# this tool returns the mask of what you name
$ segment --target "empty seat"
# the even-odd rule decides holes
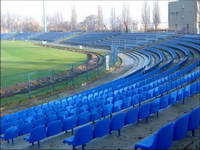
[[[176,104],[177,96],[177,91],[175,91],[171,93],[169,97],[169,104],[171,105]]]
[[[48,125],[47,130],[47,137],[55,135],[63,131],[63,126],[61,121],[59,120],[52,122]]]
[[[168,107],[168,103],[169,95],[167,95],[160,98],[160,109],[163,109]]]
[[[184,88],[180,89],[177,91],[177,101],[180,101],[184,99]]]
[[[106,135],[109,134],[110,126],[110,119],[103,119],[105,120],[101,120],[96,123],[94,127],[94,138],[101,137]]]
[[[121,100],[119,100],[115,102],[113,108],[113,112],[116,112],[122,109],[122,107],[123,101]]]
[[[78,118],[78,125],[82,125],[87,123],[90,122],[90,112],[83,112],[85,113],[81,113]]]
[[[174,127],[173,140],[177,140],[181,139],[186,136],[187,132],[189,118],[189,114],[185,114],[187,115],[184,115],[177,119],[174,124]]]
[[[188,129],[188,131],[192,131],[192,132],[193,137],[195,133],[195,129],[199,127],[200,117],[200,107],[198,107],[192,111],[189,116]]]
[[[30,123],[23,123],[23,124],[19,126],[19,135],[23,135],[31,132],[31,131],[33,127],[34,126]]]
[[[46,136],[46,130],[45,126],[39,126],[33,129],[32,130],[30,134],[30,136],[23,137],[25,138],[23,139],[33,144],[37,141],[39,145],[40,140],[44,139]]]
[[[96,110],[92,112],[91,113],[91,121],[93,121],[97,120],[101,118],[102,112],[101,111],[97,109],[98,110]]]
[[[113,105],[112,104],[108,104],[104,106],[103,109],[102,116],[104,117],[108,115],[112,114]]]
[[[112,120],[111,118],[110,131],[111,134],[111,130],[112,131],[118,130],[118,134],[120,137],[120,130],[124,125],[126,113],[120,113],[118,114],[113,116]]]
[[[125,121],[125,125],[133,123],[131,124],[133,124],[137,122],[138,118],[138,116],[139,108],[137,107],[138,108],[133,108],[129,110],[126,114]]]
[[[172,143],[173,135],[173,123],[170,123],[166,125],[160,129],[156,132],[140,141],[135,145],[135,149],[139,148],[144,149],[166,149],[170,147]]]
[[[157,113],[157,117],[158,117],[158,113],[160,108],[160,99],[157,99],[153,101],[150,103],[150,114],[152,114]]]
[[[75,135],[65,139],[64,140],[63,142],[73,146],[73,148],[74,150],[76,146],[82,145],[82,147],[83,149],[86,144],[87,143],[91,140],[93,139],[93,125],[88,125],[80,128],[79,128],[75,134]]]
[[[132,98],[131,97],[127,97],[123,102],[123,108],[127,108],[131,106],[132,104]]]
[[[151,104],[147,103],[142,105],[139,107],[139,116],[138,114],[140,120],[141,119],[147,118],[148,119],[150,112],[150,105]]]
[[[74,115],[73,117],[70,117],[63,120],[63,130],[67,132],[67,130],[68,130],[72,129],[72,133],[73,135],[73,127],[74,129],[77,125],[77,119]]]
[[[18,127],[14,126],[12,127],[8,127],[10,128],[6,129],[4,134],[1,138],[9,142],[10,138],[12,141],[13,144],[13,139],[18,136],[19,136],[19,131]]]

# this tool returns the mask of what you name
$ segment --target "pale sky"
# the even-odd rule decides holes
[[[115,8],[116,16],[119,16],[121,13],[123,4],[129,5],[131,17],[139,22],[141,21],[141,11],[143,4],[144,1],[137,0],[129,1],[82,1],[67,1],[51,0],[45,1],[46,7],[46,14],[52,14],[57,11],[62,13],[64,18],[66,21],[70,21],[71,13],[71,9],[73,5],[75,5],[77,13],[77,18],[79,22],[83,20],[88,15],[92,14],[96,15],[97,13],[97,9],[98,5],[101,5],[103,9],[103,13],[104,19],[106,23],[109,23],[110,11],[111,8]],[[1,3],[1,13],[5,13],[8,12],[17,14],[23,16],[30,16],[37,20],[37,21],[41,22],[42,18],[42,3],[44,3],[40,0],[28,0],[24,1],[16,0],[15,1],[9,0],[2,0]],[[163,26],[167,25],[168,15],[168,2],[171,0],[159,0],[160,10],[161,22]],[[148,1],[148,2],[152,11],[153,1]]]

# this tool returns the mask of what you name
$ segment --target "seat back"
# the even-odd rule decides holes
[[[167,95],[160,98],[160,109],[164,109],[164,108],[168,107],[169,101],[169,95]]]
[[[63,131],[63,126],[61,121],[59,120],[52,122],[48,125],[47,130],[47,136],[52,136],[59,133]]]
[[[39,126],[35,128],[31,131],[31,133],[30,137],[29,142],[33,142],[41,140],[45,138],[46,136],[46,130],[45,126]]]
[[[172,143],[173,137],[173,131],[174,123],[170,123],[166,125],[160,129],[159,130],[156,134],[157,134],[156,137],[155,142],[156,140],[155,145],[155,149],[166,149],[170,147]]]
[[[148,103],[141,105],[139,109],[139,119],[143,119],[148,117],[150,112],[150,104]]]
[[[153,101],[150,103],[150,114],[153,114],[159,111],[160,107],[160,99],[157,99]]]
[[[138,107],[136,108],[130,109],[126,114],[125,121],[125,125],[132,123],[136,123],[138,119],[138,115],[139,109]]]
[[[63,130],[66,131],[70,129],[72,129],[77,126],[77,118],[75,117],[69,117],[63,120]]]
[[[200,107],[198,107],[192,111],[189,116],[188,130],[190,131],[196,129],[198,126],[199,128],[200,116]]]
[[[169,104],[172,105],[176,103],[177,99],[177,91],[175,91],[171,93],[169,97]]]
[[[7,140],[17,137],[19,135],[19,131],[18,127],[14,126],[11,127],[7,129],[6,130],[4,135],[4,139]]]
[[[94,138],[99,137],[101,137],[107,135],[109,133],[110,125],[110,119],[105,119],[100,121],[99,121],[95,124],[94,129]]]
[[[90,112],[85,112],[81,114],[80,114],[78,118],[78,125],[81,125],[89,122],[90,120]]]
[[[118,130],[122,128],[124,125],[126,113],[120,113],[114,116],[113,117],[111,120],[110,129],[110,131],[114,130]]]
[[[180,118],[175,121],[174,126],[173,140],[178,140],[186,136],[187,132],[189,118],[189,114],[187,114],[180,117]]]
[[[33,125],[30,123],[23,123],[21,126],[20,124],[19,135],[23,135],[31,132]]]
[[[88,143],[89,141],[93,139],[93,125],[89,124],[91,125],[87,125],[78,129],[74,136],[74,146],[76,146]]]

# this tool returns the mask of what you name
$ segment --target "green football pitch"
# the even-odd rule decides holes
[[[86,61],[87,57],[87,55],[85,54],[68,51],[66,51],[58,49],[42,47],[29,42],[19,41],[1,41],[1,86],[2,88],[28,81],[31,77],[31,79],[36,79],[42,77],[48,76],[49,75],[53,72],[54,74],[60,72],[64,71],[72,67],[73,66],[71,65],[76,66]]]

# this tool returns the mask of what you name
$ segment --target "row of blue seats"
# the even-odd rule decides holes
[[[148,118],[149,116],[157,113],[157,117],[158,116],[158,112],[162,109],[164,109],[174,104],[183,100],[189,96],[191,96],[199,92],[200,90],[200,81],[197,81],[190,85],[192,89],[196,88],[195,92],[192,90],[189,94],[184,92],[187,87],[184,87],[178,91],[182,91],[182,96],[178,98],[178,97],[174,100],[172,101],[166,97],[171,97],[172,93],[152,101],[153,102],[148,102],[137,107],[131,109],[126,113],[123,112],[113,116],[111,120],[109,119],[105,119],[96,123],[95,127],[99,127],[96,130],[95,136],[90,139],[103,136],[110,132],[114,130],[118,130],[118,134],[120,135],[120,129],[125,125],[133,123],[136,123],[138,120]],[[63,121],[63,122],[59,120],[55,121],[54,121],[47,126],[47,129],[44,125],[40,125],[32,129],[33,128],[24,128],[24,133],[27,133],[27,130],[30,130],[31,132],[30,136],[26,136],[25,139],[26,140],[33,144],[34,144],[37,140],[39,144],[39,141],[47,137],[55,135],[62,132],[62,131],[66,131],[75,127],[76,127],[77,123],[77,118],[72,117],[72,118]],[[19,129],[15,126],[7,129],[5,133],[2,137],[3,139],[8,141],[18,136],[20,133]],[[68,138],[68,139],[64,141],[70,144],[75,144],[72,146],[76,146],[76,145],[73,140],[76,140],[73,138]],[[77,142],[79,143],[83,141],[82,138],[79,137]],[[80,136],[79,133],[78,135],[79,129],[74,136]],[[85,143],[80,143],[82,144],[78,144],[78,145],[85,144]],[[90,132],[86,132],[87,134],[91,133]],[[102,131],[106,131],[106,133],[104,132]]]
[[[66,38],[73,35],[74,34],[76,34],[76,32],[48,32],[40,34],[37,36],[31,37],[30,40],[45,41],[53,42],[54,41],[61,39]]]
[[[138,120],[148,118],[149,116],[159,112],[162,108],[163,109],[173,104],[171,104],[167,102],[166,103],[165,107],[164,107],[160,105],[161,99],[160,100],[156,100],[152,102],[145,104],[144,104],[139,107],[130,109],[129,111],[125,113],[123,112],[113,116],[111,120],[110,119],[106,119],[99,121],[94,125],[88,125],[80,128],[76,131],[75,135],[65,139],[63,142],[69,144],[73,146],[73,150],[77,146],[82,145],[83,148],[88,142],[90,142],[92,139],[104,136],[111,133],[111,131],[115,131],[116,129],[118,132],[119,137],[120,135],[120,129],[124,126],[128,125],[129,124],[133,124],[138,122]],[[193,130],[193,132],[196,128],[196,126],[199,126],[199,122],[200,120],[199,115],[199,111],[197,115],[195,112],[195,115],[191,117],[189,124],[188,130]],[[180,138],[182,136],[176,135],[176,139]],[[199,90],[200,92],[200,86],[199,88],[198,92]],[[184,96],[183,99],[185,98]]]
[[[162,81],[157,80],[160,82],[156,82],[152,84],[154,85],[150,84],[149,83],[149,88],[148,85],[141,87],[136,91],[137,87],[138,86],[133,86],[131,87],[135,89],[135,91],[133,92],[138,93],[139,92],[140,94],[143,90],[144,92],[144,87],[146,92],[147,90],[155,87],[159,84],[164,83],[164,80]],[[83,98],[83,102],[85,98],[86,101],[87,99],[87,98],[85,95]],[[114,95],[121,94],[119,93],[114,93]],[[65,101],[69,101],[70,103],[70,99],[69,98]],[[144,84],[144,83],[144,81],[141,85],[137,85],[140,86]],[[88,97],[88,101],[90,98],[91,97]],[[21,117],[24,115],[20,114]],[[168,79],[173,80],[173,78],[169,79],[171,78]],[[32,112],[29,114],[34,114]],[[145,83],[146,85],[147,83],[148,82]],[[112,94],[109,95],[112,96]],[[8,122],[8,120],[5,121]],[[133,96],[135,95],[130,95]],[[129,90],[131,90],[130,88]],[[124,92],[123,94],[125,94]],[[97,94],[96,96],[98,96]],[[96,98],[95,96],[94,98]],[[27,116],[26,117],[27,119]]]
[[[193,110],[192,111],[192,112],[185,114],[177,119],[173,122],[171,122],[165,125],[151,135],[138,142],[139,143],[135,144],[135,149],[140,148],[144,150],[151,149],[166,149],[170,148],[174,140],[175,141],[180,140],[187,136],[187,131],[192,131],[192,135],[194,136],[194,130],[200,127],[200,108],[199,106]]]
[[[184,46],[191,47],[195,49],[199,52],[200,52],[200,45],[189,42],[183,41],[185,42],[174,40],[173,42]]]
[[[158,33],[145,34],[141,33],[125,33],[120,35],[113,37],[115,38],[103,40],[95,43],[94,45],[97,46],[104,47],[110,49],[110,47],[113,43],[118,45],[120,49],[133,49],[133,48],[147,44],[148,44],[157,40],[164,39],[172,35],[169,34],[161,33],[158,34]]]
[[[112,104],[112,102],[107,104],[106,102],[104,107],[105,109],[100,110],[101,106],[98,110],[97,108],[96,111],[90,112],[87,110],[86,112],[82,112],[79,116],[80,117],[72,116],[68,116],[66,119],[65,117],[61,119],[61,118],[58,119],[56,115],[51,115],[56,112],[51,111],[53,112],[50,111],[51,116],[49,120],[48,119],[46,120],[41,116],[32,116],[35,117],[39,117],[41,118],[34,123],[24,123],[20,122],[19,130],[19,135],[23,135],[24,134],[29,133],[32,128],[35,127],[34,124],[38,126],[41,125],[45,125],[45,123],[47,127],[53,122],[56,120],[62,120],[63,122],[67,122],[66,124],[70,123],[68,122],[73,122],[74,118],[76,118],[76,125],[81,125],[87,123],[91,121],[94,121],[101,118],[111,114],[114,112],[116,112],[131,106],[137,104],[139,98],[133,97],[132,101],[133,100],[137,100],[137,102],[130,102],[123,100],[126,102],[122,108],[122,100],[120,100]],[[184,96],[182,95],[181,97],[180,94],[185,92],[190,93],[191,93],[191,89],[194,93],[198,89],[193,89],[187,88],[187,91],[173,92],[173,99],[170,98],[169,100],[171,104],[175,102],[176,101],[176,97],[179,97],[179,99]],[[64,111],[65,114],[63,115],[69,115],[69,112]],[[152,97],[156,97],[158,95],[152,95]],[[64,128],[67,128],[72,127],[70,126],[66,127]],[[86,110],[89,107],[85,107]],[[60,108],[56,108],[57,110],[59,109],[60,111]],[[144,100],[146,99],[142,99],[142,101]],[[92,106],[91,102],[90,100],[90,103]],[[48,122],[46,123],[45,120],[46,121]],[[143,95],[142,93],[141,95]]]

